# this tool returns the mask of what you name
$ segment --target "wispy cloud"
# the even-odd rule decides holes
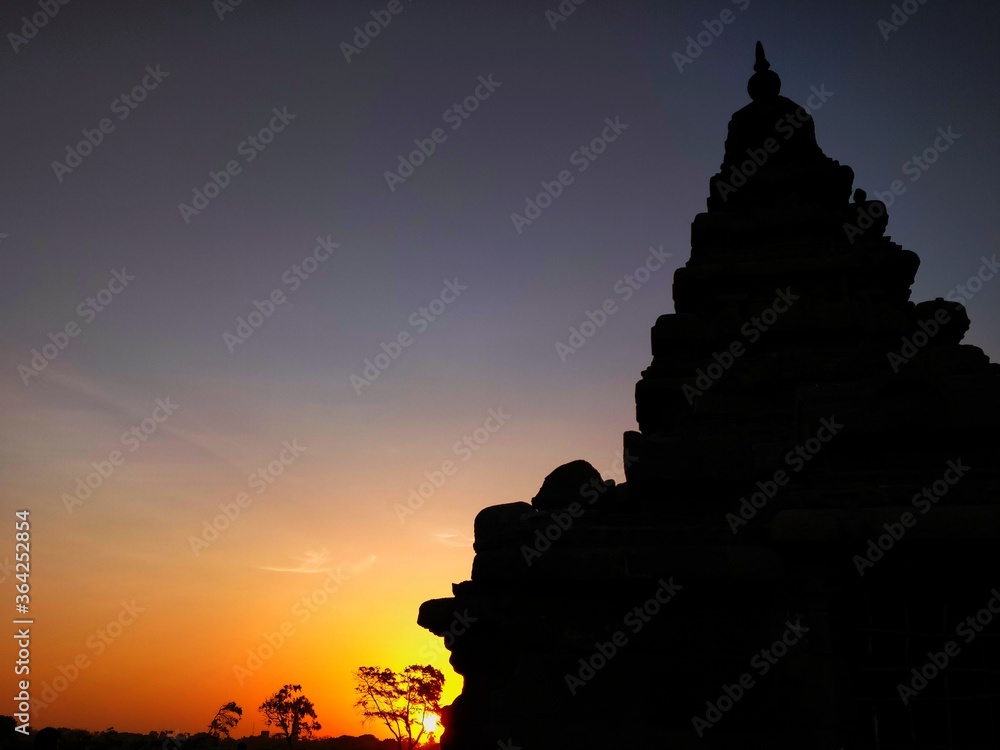
[[[4,412],[27,414],[34,425],[74,425],[85,418],[89,436],[106,424],[109,434],[117,434],[122,427],[138,423],[147,416],[151,403],[155,397],[168,398],[178,397],[178,393],[165,389],[136,398],[132,384],[128,378],[117,379],[113,377],[97,378],[64,362],[59,362],[57,366],[49,366],[41,376],[48,387],[43,388],[32,382],[27,387],[7,389],[3,395]],[[167,422],[158,425],[158,429],[202,453],[210,456],[242,473],[243,468],[222,454],[212,444],[219,442],[216,436],[179,429],[175,423]],[[0,347],[0,368],[7,367],[14,369],[25,360],[7,347]],[[186,398],[179,398],[180,409],[187,415]],[[136,402],[138,406],[125,406]]]
[[[318,551],[308,550],[304,555],[294,558],[299,563],[294,566],[261,566],[260,569],[275,572],[309,574],[341,572],[357,573],[367,569],[375,562],[376,557],[373,553],[358,563],[350,564],[331,565],[330,556],[327,549]]]
[[[474,542],[474,538],[466,534],[453,533],[449,532],[442,532],[431,535],[436,541],[447,546],[460,547],[471,547]]]

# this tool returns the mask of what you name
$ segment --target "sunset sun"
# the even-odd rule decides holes
[[[430,713],[425,715],[422,724],[426,733],[438,733],[440,726],[440,720],[438,715]]]

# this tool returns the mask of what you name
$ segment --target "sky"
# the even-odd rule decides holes
[[[440,640],[416,625],[418,606],[471,574],[473,517],[488,505],[530,500],[552,468],[581,457],[620,482],[622,433],[634,428],[634,385],[650,362],[649,328],[672,308],[671,277],[689,258],[691,220],[705,208],[709,179],[720,167],[729,116],[750,101],[745,90],[759,39],[791,100],[814,103],[817,139],[827,155],[855,169],[855,185],[890,203],[889,236],[922,258],[911,298],[963,300],[973,322],[965,341],[1000,357],[999,284],[968,284],[998,252],[1000,8],[981,2],[870,2],[465,2],[320,0],[53,4],[11,0],[0,8],[5,178],[0,186],[0,363],[3,599],[15,597],[15,511],[30,511],[31,693],[44,702],[31,723],[92,729],[200,731],[230,699],[245,709],[236,737],[263,728],[256,706],[286,683],[301,683],[328,735],[372,733],[354,708],[354,669],[431,663],[446,672],[445,704],[462,689]],[[570,335],[610,298],[614,309],[582,344]],[[4,637],[0,657],[11,690],[17,647]]]

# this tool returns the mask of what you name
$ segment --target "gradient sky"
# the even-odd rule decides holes
[[[81,655],[87,662],[34,724],[134,730],[202,731],[219,705],[234,699],[246,710],[236,736],[262,727],[256,705],[286,682],[302,683],[327,734],[361,733],[350,674],[357,666],[432,663],[447,671],[446,703],[461,690],[440,641],[414,624],[419,604],[470,576],[472,519],[486,505],[529,500],[553,467],[581,457],[619,481],[622,432],[635,428],[633,386],[649,362],[649,328],[671,305],[672,274],[688,259],[690,221],[705,208],[709,177],[719,168],[729,115],[746,104],[755,41],[762,40],[787,97],[804,104],[813,87],[833,93],[813,115],[824,153],[850,166],[871,197],[900,179],[906,189],[891,206],[888,234],[921,257],[913,299],[944,297],[998,251],[1000,9],[986,2],[927,2],[886,39],[877,22],[893,13],[889,2],[585,2],[553,30],[546,15],[558,2],[402,2],[402,11],[348,63],[340,46],[388,3],[246,0],[220,20],[212,2],[105,3],[77,0],[62,7],[26,44],[2,46],[5,113],[0,346],[4,562],[13,562],[13,510],[32,511],[32,689],[36,696]],[[999,284],[990,282],[966,304],[973,322],[966,341],[1000,356]],[[533,224],[517,232],[509,216],[566,168],[575,179]],[[562,362],[554,347],[609,297],[619,309],[580,350]],[[446,137],[406,181],[391,191],[383,174],[440,126]],[[288,300],[231,352],[222,338],[277,288]],[[186,222],[178,208],[232,159],[241,169],[203,211]],[[68,511],[63,495],[117,449],[124,459],[86,501]],[[403,331],[412,341],[376,380],[356,393],[351,378]],[[628,128],[581,174],[569,159],[615,117]],[[18,368],[71,322],[79,333],[26,385]],[[733,22],[681,72],[672,56],[728,9]],[[615,287],[660,245],[673,257],[626,301]],[[253,501],[197,555],[190,540],[243,492]],[[448,460],[455,469],[415,513],[401,520],[394,508]],[[115,127],[70,173],[52,168],[104,117]],[[914,182],[905,165],[948,127],[961,136]],[[296,289],[282,279],[314,249],[318,236],[340,244]],[[454,130],[443,113],[476,91],[481,75],[501,84]],[[243,142],[270,123],[275,107],[295,116],[250,163]],[[305,448],[262,493],[249,477],[278,458],[285,440]],[[285,622],[295,630],[250,676],[233,673]],[[429,325],[410,322],[455,279],[467,288]],[[143,81],[147,66],[168,73],[123,120],[121,96]],[[135,278],[98,312],[77,312],[123,269]],[[121,436],[151,416],[159,398],[178,405],[141,443]],[[10,0],[0,11],[0,31],[17,33],[36,2]],[[477,444],[490,408],[511,415],[504,425]],[[6,685],[15,655],[8,637],[1,650]],[[4,570],[4,600],[11,601],[14,579]],[[477,450],[453,448],[468,435]]]

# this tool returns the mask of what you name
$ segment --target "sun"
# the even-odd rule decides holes
[[[437,733],[440,728],[440,720],[438,714],[427,713],[423,720],[423,727],[426,733]]]

